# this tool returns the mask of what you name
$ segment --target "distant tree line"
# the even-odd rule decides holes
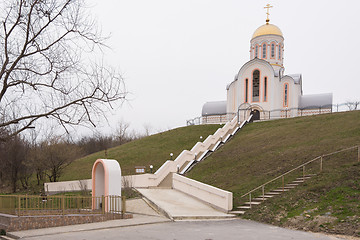
[[[50,134],[40,141],[32,141],[18,134],[14,135],[9,131],[1,130],[0,135],[7,141],[0,141],[0,192],[15,192],[19,190],[29,190],[33,187],[31,184],[41,187],[43,183],[48,181],[53,182],[59,181],[64,169],[75,160],[79,158],[95,152],[106,150],[113,147],[121,145],[128,142],[142,137],[143,135],[135,133],[134,131],[130,132],[128,128],[130,124],[124,123],[120,123],[114,133],[110,135],[96,133],[91,136],[85,136],[75,142],[66,138]]]

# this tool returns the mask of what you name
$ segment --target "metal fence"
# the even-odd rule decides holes
[[[124,214],[126,210],[126,206],[125,205],[126,201],[125,197],[117,196],[103,196],[99,197],[81,196],[42,196],[20,195],[0,195],[0,213],[2,213],[20,216],[47,215],[83,214],[106,214],[110,213],[119,214]]]
[[[360,106],[360,102],[346,102],[346,103],[318,106],[312,106],[305,108],[289,108],[281,109],[265,110],[261,110],[249,104],[244,105],[239,107],[238,111],[220,115],[208,115],[194,118],[186,121],[186,125],[195,125],[208,124],[225,123],[231,121],[234,116],[237,116],[239,121],[246,119],[250,114],[253,109],[257,109],[259,113],[259,120],[265,120],[287,118],[302,116],[306,116],[337,112],[343,112],[348,111],[359,110]]]

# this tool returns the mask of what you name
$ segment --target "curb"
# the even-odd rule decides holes
[[[135,223],[126,225],[112,226],[96,227],[89,229],[81,229],[66,231],[61,232],[61,234],[64,233],[79,232],[83,232],[90,231],[107,229],[120,228],[126,227],[137,226],[153,224],[171,222],[168,220],[165,220],[161,221],[151,222]],[[10,232],[5,236],[9,238],[3,238],[6,240],[19,239],[29,237],[38,237],[42,236],[55,235],[59,234],[59,232],[49,233],[41,234],[37,234],[29,236],[20,237]]]

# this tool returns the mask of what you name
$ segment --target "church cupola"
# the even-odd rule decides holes
[[[272,6],[271,7],[269,3],[265,8],[267,9],[267,16],[266,23],[256,29],[253,35],[251,40],[250,53],[250,59],[259,58],[268,61],[276,69],[283,67],[284,38],[280,28],[275,25],[268,23],[270,22],[269,17],[269,10]]]

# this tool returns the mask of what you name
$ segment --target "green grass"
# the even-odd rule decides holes
[[[275,177],[295,167],[320,155],[360,144],[360,111],[347,112],[252,123],[246,126],[235,135],[233,139],[195,167],[187,176],[191,178],[234,192],[234,207],[241,203],[241,195]],[[311,179],[302,186],[283,195],[272,199],[263,204],[248,211],[244,217],[273,224],[315,231],[322,231],[359,236],[360,194],[360,167],[356,160],[356,151],[351,151],[330,157],[324,158],[324,167],[323,173]],[[200,135],[204,137],[215,132],[219,125],[204,125],[180,128],[151,136],[108,150],[108,157],[119,161],[124,175],[134,174],[134,167],[154,165],[156,171],[169,157],[170,152],[174,152],[174,159],[183,149],[191,149],[198,140]],[[105,157],[104,152],[99,152],[77,160],[67,168],[60,180],[70,180],[90,178],[92,164],[96,159]],[[306,168],[307,172],[317,172],[319,168],[319,162],[315,162]],[[286,181],[301,175],[301,170],[295,172],[284,180]],[[280,180],[275,183],[280,185]]]
[[[200,140],[200,136],[203,136],[203,140],[209,135],[214,133],[221,125],[198,125],[178,128],[133,141],[107,150],[107,158],[117,160],[120,164],[123,175],[135,174],[134,166],[146,166],[148,173],[149,171],[149,165],[153,165],[155,172],[166,160],[170,159],[169,153],[174,153],[173,160],[185,149],[189,150]],[[76,160],[64,170],[64,172],[59,181],[75,180],[91,178],[91,174],[93,163],[100,158],[105,158],[105,151],[101,151]]]
[[[360,144],[360,111],[349,112],[321,115],[252,123],[246,126],[234,136],[232,140],[195,167],[186,176],[233,192],[234,200],[234,206],[238,206],[242,201],[240,196],[271,179],[320,155],[332,152]],[[359,164],[355,164],[357,152],[351,151],[331,157],[324,158],[324,173],[313,179],[302,188],[297,189],[281,197],[272,199],[260,207],[255,207],[244,216],[247,218],[279,225],[297,227],[289,223],[296,217],[304,215],[304,211],[311,211],[310,217],[306,223],[310,225],[303,224],[298,225],[311,230],[317,231],[316,224],[310,224],[309,220],[318,221],[318,216],[329,215],[336,218],[335,222],[320,225],[326,226],[327,231],[354,235],[358,234],[359,230],[355,231],[355,224],[360,225],[359,193],[360,189],[359,176],[360,169]],[[315,162],[305,169],[309,172],[317,172],[319,168],[319,162]],[[300,170],[285,179],[286,181],[302,174]],[[346,223],[351,231],[343,227]]]

